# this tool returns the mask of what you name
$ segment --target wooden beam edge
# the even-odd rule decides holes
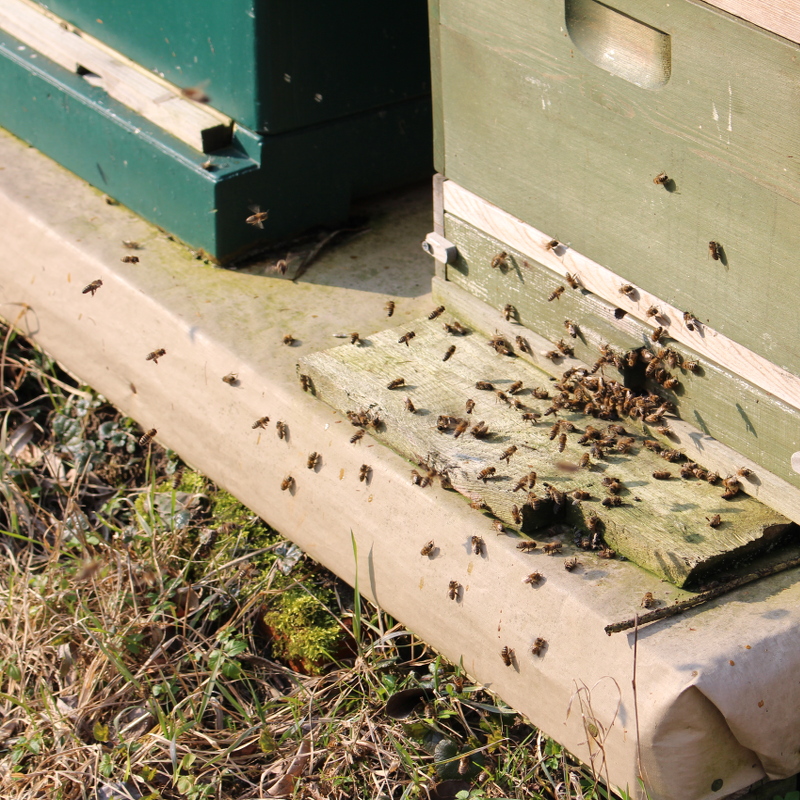
[[[561,276],[574,275],[585,288],[636,317],[641,323],[653,328],[662,326],[669,336],[753,384],[773,394],[795,408],[800,409],[800,378],[699,322],[690,331],[684,320],[684,311],[666,303],[654,295],[632,284],[608,269],[564,245],[548,250],[546,246],[553,238],[451,181],[446,181],[443,186],[444,210],[537,260]],[[658,307],[661,313],[656,318],[648,318],[646,312],[652,306]],[[619,290],[624,285],[632,286],[632,292],[626,295]]]
[[[684,421],[676,418],[670,418],[670,426],[675,436],[669,440],[670,446],[682,450],[688,458],[725,476],[734,474],[741,468],[751,469],[753,476],[741,480],[743,491],[800,525],[800,490],[729,447]],[[558,379],[569,368],[590,368],[575,358],[565,358],[557,364],[541,355],[552,348],[552,342],[516,324],[500,319],[494,310],[468,292],[435,276],[432,285],[434,301],[446,305],[448,312],[468,321],[489,336],[497,332],[514,341],[517,335],[523,335],[531,347],[533,354],[518,352],[518,356]],[[633,420],[625,419],[626,424],[637,425]]]

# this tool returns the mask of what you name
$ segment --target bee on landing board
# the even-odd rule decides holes
[[[405,407],[408,412],[412,414],[416,412],[416,408],[410,398],[407,397],[404,402]]]
[[[123,263],[130,263],[134,264],[139,263],[140,260],[138,256],[132,255],[125,255],[119,260]]]
[[[435,545],[434,540],[430,540],[425,544],[424,544],[420,551],[420,555],[425,556],[430,556],[434,549],[435,549]]]
[[[514,650],[508,647],[509,646],[504,646],[501,650],[500,654],[504,664],[507,666],[511,666],[513,662],[514,654]]]
[[[277,434],[279,439],[286,439],[287,427],[285,423],[281,421],[276,421],[276,428]]]
[[[157,364],[158,363],[158,359],[162,357],[166,354],[166,350],[162,347],[151,352],[146,356],[146,360],[150,360]]]
[[[404,344],[408,347],[411,339],[413,339],[416,335],[414,331],[409,331],[403,335],[398,339],[398,343]]]
[[[554,555],[560,553],[562,550],[562,544],[559,542],[554,542],[543,545],[542,552],[548,555]]]
[[[665,184],[670,180],[665,172],[662,172],[653,178],[653,183],[657,185],[663,185]]]
[[[309,454],[307,461],[307,468],[311,470],[315,469],[320,462],[321,456],[316,451]]]
[[[371,468],[368,464],[364,464],[360,467],[359,476],[359,481],[364,483],[368,479],[371,472]]]
[[[708,242],[708,250],[709,254],[713,260],[717,261],[721,260],[721,247],[719,243],[713,240]]]
[[[304,392],[308,392],[311,388],[312,384],[310,376],[303,374],[299,374],[299,378],[302,388]]]
[[[516,453],[518,448],[514,445],[512,445],[502,452],[499,460],[503,461],[504,459],[508,463],[510,463],[510,457]]]
[[[517,312],[514,306],[510,304],[505,305],[502,313],[505,320],[510,321],[517,316]]]
[[[454,580],[450,580],[448,588],[448,595],[449,599],[453,600],[457,600],[460,592],[461,586],[459,582]]]
[[[395,301],[387,301],[384,306],[387,313],[387,317],[391,317],[393,315],[395,308]]]
[[[445,361],[449,360],[456,351],[456,345],[451,345],[447,350],[441,360]]]
[[[252,425],[252,429],[260,428],[265,429],[268,425],[270,419],[267,415],[256,420]]]
[[[580,289],[582,285],[577,275],[573,275],[569,273],[566,273],[565,278],[570,287],[575,290]]]
[[[535,571],[525,577],[522,581],[524,583],[534,585],[538,584],[542,580],[543,576],[541,572]]]
[[[579,561],[575,556],[564,561],[564,569],[569,572],[574,571],[579,565]]]
[[[475,555],[482,555],[484,550],[484,542],[483,538],[477,535],[473,535],[471,538],[471,544],[473,551]]]
[[[495,467],[490,466],[485,468],[479,472],[477,478],[487,484],[488,479],[495,475],[496,471]]]
[[[565,286],[558,286],[550,295],[548,298],[548,302],[559,299],[565,290]]]
[[[471,399],[467,399],[466,403],[465,404],[465,408],[467,415],[471,414],[475,407],[475,402]]]
[[[467,334],[468,330],[462,324],[455,320],[451,323],[444,323],[443,326],[447,333],[454,335],[458,335],[462,336]]]
[[[428,316],[428,320],[432,320],[440,316],[445,310],[445,306],[437,306]]]
[[[527,540],[520,542],[516,545],[516,549],[517,549],[523,552],[531,552],[535,550],[538,546],[536,542],[532,540]]]
[[[397,378],[391,381],[387,384],[386,388],[390,390],[396,389],[404,386],[405,384],[404,378],[400,377],[402,378]]]
[[[500,268],[504,268],[508,267],[507,260],[508,255],[504,250],[496,255],[492,258],[490,264],[493,269]]]
[[[225,383],[232,386],[236,385],[238,382],[238,373],[231,372],[224,376],[220,379]]]
[[[262,229],[264,228],[263,222],[268,218],[269,211],[261,212],[259,205],[248,206],[253,213],[246,218],[245,222],[250,225]]]
[[[359,429],[349,440],[351,444],[359,443],[363,437],[365,433],[364,429]]]
[[[709,527],[718,528],[722,524],[721,515],[717,513],[710,518],[706,517],[707,522],[708,520]]]
[[[103,280],[97,279],[88,284],[82,291],[82,294],[92,293],[91,294],[93,297],[95,293],[103,284]]]
[[[145,447],[150,444],[150,443],[157,433],[156,428],[150,429],[141,436],[138,442],[140,446]]]
[[[535,641],[531,649],[532,655],[540,656],[542,650],[547,644],[545,639],[538,637]]]
[[[659,602],[654,596],[652,592],[646,592],[643,597],[641,602],[641,606],[647,609],[651,609],[659,604]]]
[[[141,249],[141,245],[138,241],[130,240],[122,240],[122,244],[125,248],[133,250],[137,250]]]
[[[544,246],[544,250],[551,252],[558,247],[560,243],[557,239],[550,239]]]
[[[294,485],[294,480],[292,476],[288,476],[283,479],[281,486],[281,490],[284,491],[288,490]]]

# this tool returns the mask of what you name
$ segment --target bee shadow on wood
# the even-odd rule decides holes
[[[665,190],[670,193],[674,193],[677,192],[677,184],[672,178],[668,178],[662,185]]]
[[[736,402],[735,407],[745,424],[747,432],[758,438],[758,435],[748,415],[740,404]],[[752,478],[754,483],[761,483],[753,476],[749,476]]]

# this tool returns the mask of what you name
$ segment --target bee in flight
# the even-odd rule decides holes
[[[99,279],[93,281],[86,286],[82,291],[83,294],[91,293],[93,297],[95,293],[103,284],[103,281]]]
[[[158,359],[162,357],[166,354],[166,350],[162,347],[151,352],[146,356],[146,360],[150,360],[157,364],[158,363]]]
[[[157,433],[157,431],[154,427],[153,429],[149,429],[146,433],[141,436],[138,442],[140,446],[145,447],[150,444],[150,443]]]
[[[268,218],[269,211],[262,212],[257,204],[249,207],[253,213],[245,219],[246,223],[260,229],[264,228],[263,222]]]

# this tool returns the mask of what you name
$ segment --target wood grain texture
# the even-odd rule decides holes
[[[547,250],[545,244],[553,238],[516,218],[451,181],[444,184],[445,210],[540,262],[560,276],[570,273],[577,276],[585,287],[593,293],[644,321],[648,307],[655,305],[660,309],[659,323],[666,328],[670,337],[690,347],[696,352],[778,397],[796,408],[800,408],[800,377],[774,364],[704,324],[689,330],[683,319],[683,311],[634,283],[634,294],[627,296],[620,292],[620,287],[630,281],[568,247],[560,247],[557,254]],[[648,321],[649,327],[656,328],[658,323]]]
[[[316,396],[343,412],[365,410],[382,420],[372,435],[419,465],[415,468],[424,475],[428,466],[446,474],[454,489],[468,497],[483,499],[504,524],[515,527],[511,506],[517,504],[523,512],[522,530],[531,533],[558,520],[582,527],[587,516],[597,513],[603,519],[608,544],[637,563],[681,586],[706,575],[710,570],[771,545],[786,532],[787,519],[742,493],[731,501],[722,501],[720,489],[700,481],[654,480],[652,472],[667,468],[677,476],[677,469],[642,447],[640,436],[631,454],[611,454],[588,470],[566,472],[554,466],[561,460],[576,464],[586,449],[576,442],[586,424],[598,424],[595,418],[568,413],[563,416],[576,426],[561,454],[549,436],[550,422],[533,425],[522,420],[521,412],[498,400],[494,393],[475,389],[475,380],[486,380],[505,390],[513,381],[522,380],[527,390],[517,395],[527,408],[544,412],[550,401],[532,397],[530,387],[548,387],[549,377],[520,359],[496,354],[480,333],[454,338],[445,333],[440,320],[423,319],[410,324],[416,335],[407,346],[397,341],[407,329],[399,328],[372,335],[364,347],[345,346],[301,358],[300,371],[310,376]],[[533,470],[537,473],[536,494],[545,498],[545,482],[565,492],[583,488],[591,493],[591,501],[565,503],[560,510],[548,502],[535,514],[522,493],[512,491],[520,478]],[[465,418],[464,403],[468,397],[477,401],[471,420],[484,420],[492,433],[486,440],[436,430],[438,414]],[[623,483],[623,507],[606,509],[599,502],[607,495],[600,479],[611,474]],[[706,519],[722,513],[723,527],[711,530]],[[500,456],[512,443],[518,448],[505,464]],[[406,386],[390,391],[388,382],[402,376]],[[455,354],[446,362],[441,358],[451,344],[456,344]],[[479,476],[486,467],[497,470],[484,481]],[[412,399],[417,413],[406,411],[405,398]],[[496,535],[487,519],[486,536]],[[364,447],[364,439],[352,446]]]
[[[800,247],[800,178],[797,80],[800,75],[800,47],[705,6],[681,0],[667,4],[653,0],[618,0],[613,7],[671,36],[672,74],[667,86],[651,92],[605,72],[584,58],[566,33],[563,0],[462,2],[440,2],[443,123],[447,177],[551,236],[682,311],[689,310],[713,330],[789,372],[800,373],[800,326],[791,298],[800,295],[800,274],[794,266]],[[721,242],[725,261],[708,258],[708,241]],[[675,182],[668,189],[652,182],[663,171]],[[735,69],[729,55],[736,52]]]
[[[682,450],[688,458],[723,476],[733,474],[742,467],[752,469],[754,477],[742,482],[747,493],[800,524],[800,490],[788,482],[732,448],[700,430],[688,422],[668,417],[669,424],[675,435],[669,439],[655,435],[664,442]],[[434,302],[445,304],[449,310],[485,334],[497,332],[513,338],[519,330],[519,326],[496,319],[494,311],[480,300],[452,283],[433,278]],[[518,357],[559,379],[567,368],[586,365],[572,358],[561,364],[555,364],[541,355],[552,343],[532,331],[524,335],[532,346],[533,356],[518,352]],[[650,435],[655,432],[648,428]]]
[[[200,152],[218,149],[229,143],[232,132],[232,120],[214,109],[193,102],[183,97],[176,88],[90,36],[78,33],[39,7],[22,0],[0,0],[0,27],[30,47],[71,72],[75,72],[80,68],[95,74],[89,77],[93,84],[102,88],[112,97]]]
[[[770,3],[763,0],[705,0],[708,4],[754,24],[794,42],[800,42],[800,2],[796,0],[774,0]]]
[[[674,402],[681,418],[728,445],[796,487],[800,487],[800,477],[791,465],[792,454],[800,449],[800,411],[667,336],[656,347],[651,338],[653,328],[630,313],[618,320],[614,313],[620,309],[585,289],[574,290],[555,272],[448,213],[445,217],[446,236],[458,246],[459,258],[448,271],[448,279],[497,310],[498,319],[506,304],[513,304],[516,321],[544,336],[550,343],[547,349],[551,351],[561,338],[574,348],[577,358],[591,365],[598,359],[600,346],[609,343],[619,354],[645,346],[653,353],[667,346],[677,352],[683,361],[697,361],[698,372],[678,368],[668,369],[681,382],[673,392],[645,380],[644,365],[640,363],[621,374],[605,366],[606,374],[631,386],[646,386]],[[490,263],[495,254],[507,250],[507,266],[493,269]],[[577,325],[577,338],[571,338],[564,326],[565,319]],[[557,300],[548,301],[548,297],[559,286],[567,287]]]

